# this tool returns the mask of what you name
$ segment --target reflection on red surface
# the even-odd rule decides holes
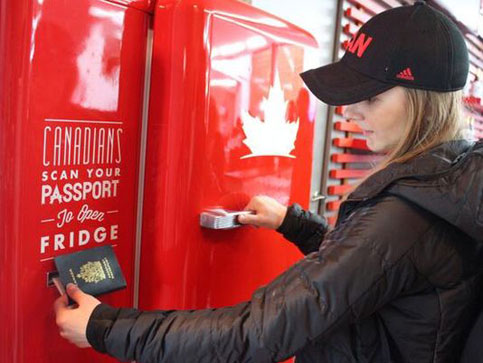
[[[104,21],[92,25],[89,30],[88,34],[76,59],[77,73],[77,79],[76,86],[71,97],[71,102],[85,108],[106,111],[116,111],[118,106],[120,58],[115,56],[109,58],[104,55],[115,48],[119,51],[122,39],[118,26],[123,24],[124,20],[124,12],[122,9],[118,11],[106,11],[96,6],[92,6],[88,11],[92,15],[100,18]],[[104,97],[99,97],[100,93]]]
[[[144,11],[148,13],[152,13],[153,12],[156,0],[107,0],[112,3],[121,5],[128,6],[134,9],[138,9]]]

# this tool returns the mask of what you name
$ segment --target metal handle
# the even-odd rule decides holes
[[[326,199],[326,196],[319,193],[321,192],[317,191],[316,191],[312,197],[311,200],[313,202]]]
[[[254,214],[254,211],[236,211],[226,210],[222,208],[211,208],[203,211],[200,215],[200,226],[205,228],[216,229],[229,229],[236,228],[242,226],[237,220],[237,215],[248,214]]]

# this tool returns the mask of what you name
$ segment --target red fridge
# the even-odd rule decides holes
[[[105,362],[114,361],[89,350],[77,349],[59,336],[53,312],[53,303],[58,294],[55,288],[47,285],[48,273],[54,271],[53,256],[107,244],[113,245],[127,280],[127,289],[102,297],[104,301],[117,305],[132,305],[134,293],[134,272],[139,158],[147,37],[152,5],[149,1],[49,0],[0,1],[0,223],[0,295],[0,363],[80,362]]]
[[[317,46],[311,35],[281,19],[238,1],[214,0],[185,0],[181,1],[158,1],[154,15],[154,38],[145,179],[140,274],[139,304],[140,308],[197,308],[222,306],[248,299],[255,288],[269,281],[301,256],[297,249],[284,240],[274,231],[244,227],[225,230],[200,228],[199,215],[206,209],[242,210],[252,196],[266,194],[285,204],[297,202],[307,207],[309,201],[313,129],[315,101],[304,87],[298,73],[303,70],[307,50]]]
[[[207,209],[241,210],[253,195],[266,194],[283,203],[297,202],[308,207],[315,99],[309,95],[298,75],[304,68],[308,50],[317,46],[313,37],[305,31],[261,10],[234,0],[179,0],[175,1],[123,0],[35,0],[17,1],[9,0],[0,2],[0,211],[1,313],[0,363],[61,362],[111,362],[110,358],[87,349],[77,349],[59,336],[52,307],[58,293],[48,282],[55,256],[107,244],[113,246],[127,281],[126,289],[100,297],[101,301],[118,306],[136,306],[147,309],[200,308],[222,306],[249,299],[252,292],[302,256],[299,252],[275,232],[246,226],[230,229],[213,229],[200,227],[200,214]]]

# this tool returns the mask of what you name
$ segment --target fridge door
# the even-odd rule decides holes
[[[317,46],[310,34],[280,19],[238,1],[216,0],[183,0],[179,1],[158,1],[155,11],[153,57],[146,166],[139,302],[141,308],[186,309],[224,306],[249,299],[255,288],[267,283],[301,256],[297,249],[274,231],[254,228],[247,226],[223,230],[208,229],[200,226],[200,214],[207,209],[242,210],[253,195],[266,194],[285,204],[297,202],[307,207],[309,199],[314,110],[314,102],[297,74],[303,70],[305,52]]]
[[[0,83],[2,90],[0,94],[0,172],[1,176],[0,209],[1,230],[0,251],[1,271],[0,278],[0,310],[2,325],[0,329],[0,361],[17,363],[66,362],[104,362],[113,361],[88,349],[80,350],[59,336],[52,304],[59,294],[53,286],[47,286],[48,273],[55,270],[53,258],[58,255],[107,244],[113,245],[128,284],[127,289],[101,297],[103,301],[117,305],[132,305],[134,293],[134,262],[139,152],[146,45],[149,17],[147,12],[115,2],[92,0],[24,0],[1,2],[0,17]],[[149,9],[149,1],[144,1],[144,8]]]

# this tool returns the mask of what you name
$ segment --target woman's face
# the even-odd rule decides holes
[[[407,118],[407,100],[406,93],[403,87],[397,86],[367,100],[354,104],[349,105],[345,107],[344,116],[351,120],[355,121],[364,131],[369,149],[374,152],[389,152],[396,146],[402,136]]]

